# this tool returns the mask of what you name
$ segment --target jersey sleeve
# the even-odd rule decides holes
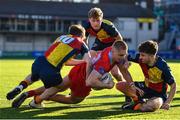
[[[164,82],[168,83],[170,85],[174,83],[175,81],[173,75],[172,75],[170,67],[166,64],[168,63],[164,63],[163,68],[163,72],[162,77],[164,80]]]
[[[115,27],[113,23],[109,22],[111,23],[104,22],[103,20],[104,24],[104,28],[108,33],[111,37],[116,37],[120,34],[116,27]]]
[[[80,53],[83,57],[84,55],[84,54],[88,52],[89,50],[88,46],[84,43],[83,43],[81,47],[81,49]]]
[[[120,34],[117,29],[114,25],[113,23],[111,26],[111,31],[110,31],[112,36],[115,37],[116,37]]]
[[[133,55],[128,55],[128,61],[132,61],[133,62],[138,63],[139,61],[140,54],[137,54]]]

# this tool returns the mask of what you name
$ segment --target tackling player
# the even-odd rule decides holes
[[[140,44],[139,49],[139,54],[137,54],[134,58],[130,56],[128,56],[128,60],[131,61],[135,62],[139,64],[143,72],[144,76],[145,77],[144,82],[133,82],[129,84],[128,82],[118,82],[116,86],[116,88],[122,92],[126,95],[131,97],[134,101],[134,102],[135,103],[122,106],[123,109],[131,109],[145,111],[154,111],[160,108],[168,110],[170,106],[170,102],[171,102],[175,94],[176,90],[176,84],[173,76],[170,71],[171,71],[165,60],[160,57],[161,56],[157,56],[158,46],[159,45],[155,42],[150,40]],[[141,100],[144,98],[148,98],[149,100],[145,103]],[[170,86],[170,90],[169,95],[167,95],[167,91],[168,85]]]
[[[45,53],[44,55],[37,58],[32,65],[32,69],[31,74],[26,77],[25,80],[21,81],[20,84],[7,94],[7,99],[10,100],[20,93],[23,89],[27,88],[27,86],[40,79],[42,80],[46,89],[43,94],[40,95],[37,99],[40,101],[47,98],[53,94],[53,93],[49,92],[55,89],[58,89],[57,86],[60,86],[62,82],[62,78],[60,74],[60,71],[64,65],[76,65],[84,62],[84,60],[81,60],[71,59],[73,56],[79,53],[83,54],[89,51],[84,41],[85,39],[85,29],[80,25],[71,25],[69,31],[69,35],[63,35],[57,38],[54,43],[53,43]]]

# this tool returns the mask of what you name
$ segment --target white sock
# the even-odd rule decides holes
[[[23,87],[24,86],[20,85],[16,87],[19,88],[22,92],[23,88]]]

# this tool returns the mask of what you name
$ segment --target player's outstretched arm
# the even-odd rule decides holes
[[[119,68],[122,74],[124,79],[129,83],[133,82],[132,76],[131,75],[129,71],[128,72],[128,68],[126,68],[126,65],[118,65]],[[128,62],[128,61],[127,60],[127,62]]]
[[[72,59],[68,60],[65,64],[65,65],[70,66],[74,66],[85,62],[85,60],[79,60],[75,59]]]

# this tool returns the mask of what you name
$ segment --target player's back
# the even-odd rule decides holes
[[[45,56],[48,62],[52,64],[53,66],[57,67],[61,65],[69,59],[79,51],[80,51],[81,47],[83,43],[82,40],[77,37],[74,37],[70,35],[63,35],[59,37],[55,40],[55,41],[48,49],[45,53]]]

